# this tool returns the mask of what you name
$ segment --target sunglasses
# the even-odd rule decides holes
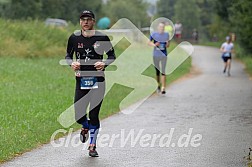
[[[93,18],[89,17],[84,17],[80,18],[82,20],[80,21],[85,21],[90,22],[94,20]]]

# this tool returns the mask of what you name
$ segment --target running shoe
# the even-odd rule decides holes
[[[165,87],[162,87],[161,95],[162,94],[166,94]]]
[[[83,127],[80,133],[80,139],[82,143],[84,143],[88,140],[89,136],[88,129],[85,129]]]
[[[88,151],[89,149],[89,156],[92,157],[99,157],[99,156],[96,150],[96,146],[89,146]]]

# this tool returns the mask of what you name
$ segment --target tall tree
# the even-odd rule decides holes
[[[175,15],[174,6],[176,2],[176,0],[159,0],[157,3],[157,14],[160,16],[165,17],[169,19],[172,19],[174,16]]]
[[[234,32],[237,34],[237,38],[241,45],[245,50],[246,51],[251,54],[252,52],[252,39],[251,41],[252,33],[252,9],[252,4],[250,0],[244,0],[242,1],[235,1],[229,9],[229,19],[233,28]]]
[[[200,10],[198,6],[195,1],[196,0],[177,0],[175,6],[175,13],[174,20],[179,21],[183,24],[183,37],[190,38],[193,30],[194,28],[199,29],[200,25]]]
[[[11,7],[11,0],[0,0],[0,17],[3,17],[4,18],[8,16],[8,15],[6,11],[9,11],[10,5]]]
[[[201,39],[202,37],[206,39],[206,38],[211,39],[213,35],[214,34],[211,34],[209,30],[209,26],[215,21],[214,19],[216,15],[215,9],[214,8],[215,4],[213,0],[195,0],[195,1],[198,6],[200,10],[199,17],[200,17],[201,29],[200,27]]]
[[[38,18],[39,17],[41,13],[41,9],[42,5],[41,0],[27,0],[23,1],[19,0],[12,0],[10,6],[10,7],[7,12],[9,18],[16,19]]]
[[[228,11],[229,9],[236,0],[215,0],[215,8],[217,13],[222,19],[222,20],[227,22],[228,20],[229,22],[229,11]]]
[[[149,21],[147,13],[147,7],[148,4],[143,2],[142,0],[129,0],[125,1],[117,0],[109,0],[105,6],[104,5],[105,15],[112,19],[112,23],[114,23],[118,20],[122,18],[127,18],[137,26],[140,24],[143,26],[149,25]]]
[[[67,1],[65,0],[43,0],[41,1],[42,3],[42,12],[41,14],[43,18],[51,17],[54,18],[63,18],[63,15],[62,15],[65,10],[64,6],[63,4]]]
[[[81,11],[85,10],[86,9],[91,10],[96,14],[97,18],[101,17],[101,12],[102,0],[81,0],[83,1],[77,0],[42,0],[43,4],[42,11],[44,12],[43,15],[44,18],[50,17],[59,18],[65,19],[74,23],[76,23],[79,21],[78,17]]]
[[[60,18],[65,19],[74,23],[78,23],[78,17],[81,11],[85,9],[93,10],[93,12],[99,17],[97,18],[101,17],[102,13],[102,0],[47,0],[0,0],[0,13],[1,17],[4,17],[10,19],[29,19],[27,18],[36,19],[34,18],[40,19],[44,19],[49,17],[56,18]]]
[[[200,15],[201,25],[204,26],[208,25],[212,23],[213,19],[212,20],[214,13],[214,5],[215,5],[213,0],[195,0],[195,1],[198,6],[200,10]]]

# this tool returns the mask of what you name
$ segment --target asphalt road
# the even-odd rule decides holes
[[[68,147],[54,147],[50,144],[45,145],[2,165],[1,167],[26,167],[35,166],[39,167],[60,166],[80,167],[87,166],[91,167],[96,166],[102,167],[135,166],[158,166],[179,167],[183,166],[198,167],[246,167],[246,162],[243,157],[248,154],[248,148],[252,146],[252,82],[248,75],[244,72],[244,66],[237,61],[232,61],[232,66],[231,77],[222,74],[223,66],[218,49],[209,47],[195,46],[195,51],[193,55],[193,64],[197,72],[193,72],[191,75],[167,88],[167,93],[165,96],[155,95],[148,99],[134,112],[128,115],[121,113],[117,114],[105,119],[101,122],[102,126],[97,149],[100,157],[96,158],[90,158],[86,149],[87,145],[78,145],[76,148],[71,142],[78,141],[78,133],[73,133],[70,139],[70,143]],[[59,144],[68,137],[66,137],[55,142]],[[133,137],[126,138],[129,135],[134,135]],[[69,143],[65,140],[64,144]],[[113,142],[113,137],[116,137]]]

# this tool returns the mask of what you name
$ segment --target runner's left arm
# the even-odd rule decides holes
[[[169,33],[167,33],[167,36],[166,47],[167,49],[170,45],[169,40]]]
[[[106,52],[106,53],[108,57],[105,61],[103,61],[105,64],[105,68],[112,63],[113,63],[116,58],[113,46],[112,45],[109,38],[106,36],[106,41],[108,41],[108,43],[109,47],[107,48],[111,48],[107,51]]]

